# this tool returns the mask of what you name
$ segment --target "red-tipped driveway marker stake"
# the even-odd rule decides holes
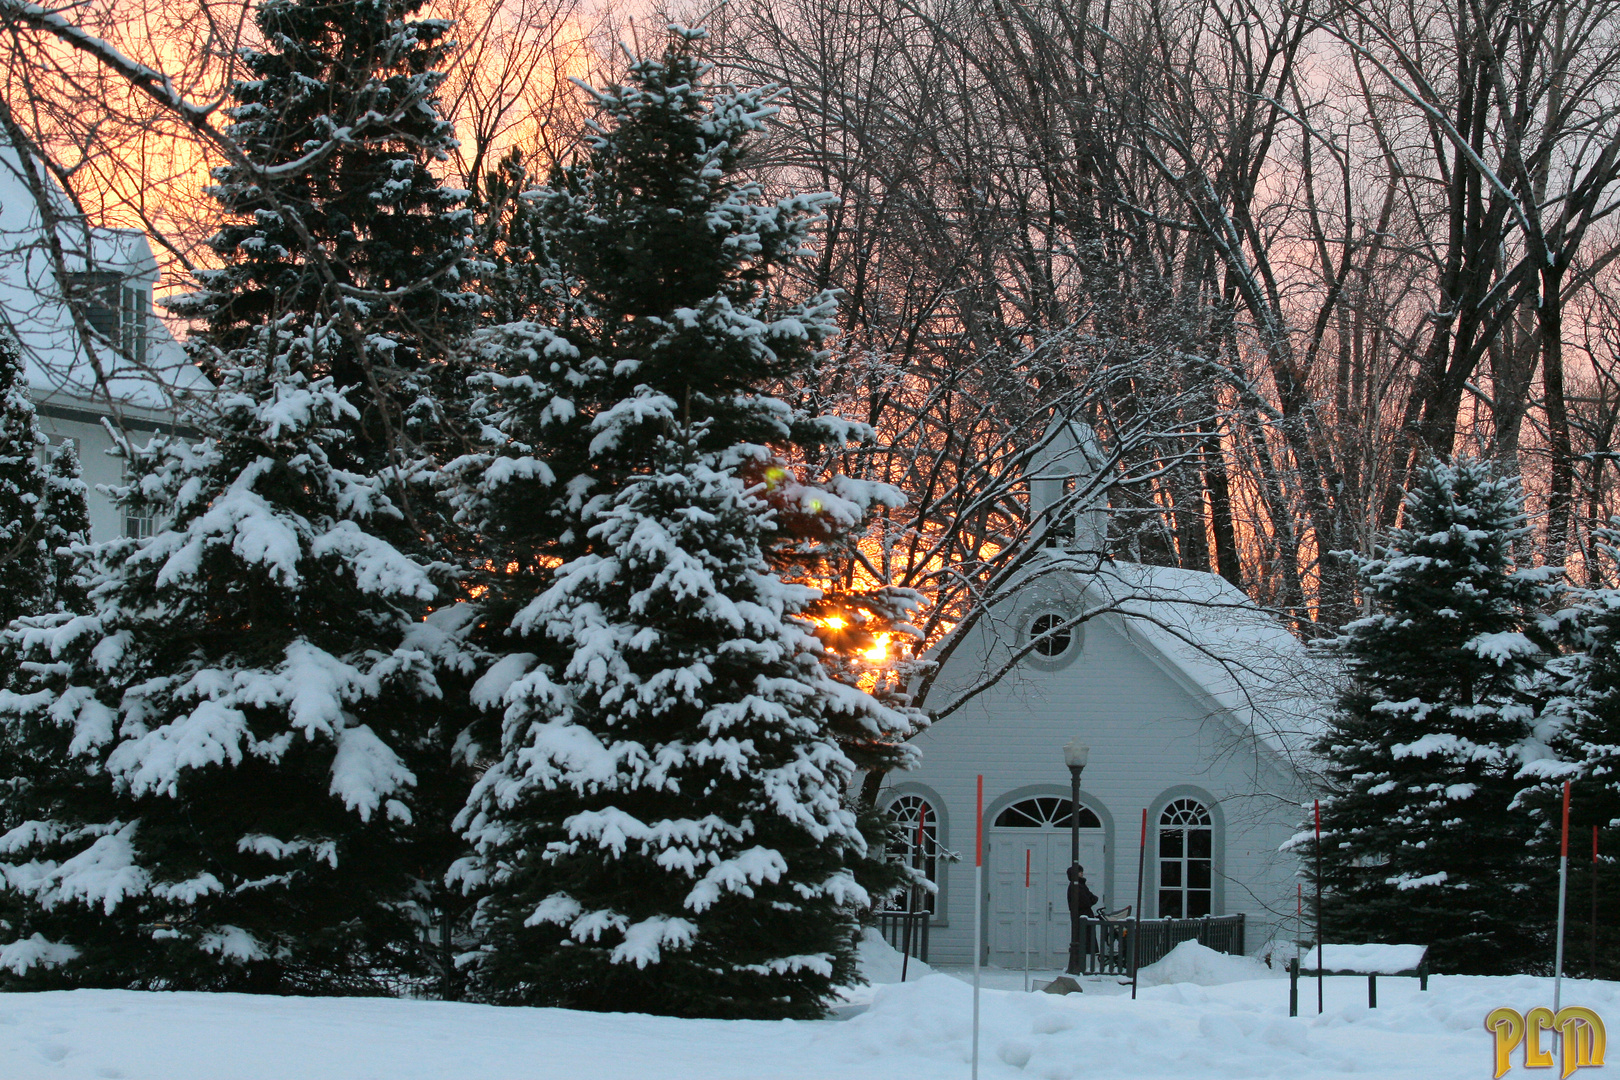
[[[1557,938],[1555,950],[1555,981],[1553,1011],[1555,1015],[1559,1010],[1561,1001],[1561,984],[1565,929],[1565,912],[1567,888],[1570,792],[1571,783],[1566,780],[1563,786],[1561,844],[1557,930]]]
[[[982,943],[983,899],[983,776],[979,773],[977,780],[975,815],[975,879],[973,981],[972,1046],[971,1072],[972,1080],[978,1080],[980,996],[980,976]]]
[[[1131,959],[1132,1000],[1136,1000],[1137,990],[1137,974],[1139,963],[1139,944],[1145,868],[1145,850],[1147,827],[1147,808],[1142,811],[1136,903],[1134,914],[1134,924],[1131,934]]]
[[[1320,799],[1315,799],[1314,804],[1316,847],[1317,938],[1318,946],[1317,952],[1318,1010],[1320,1015],[1324,1010],[1324,995],[1323,970],[1325,966],[1325,946],[1323,940],[1322,869],[1322,853]]]

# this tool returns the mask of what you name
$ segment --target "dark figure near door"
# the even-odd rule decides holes
[[[1068,869],[1069,884],[1067,890],[1067,901],[1071,917],[1091,917],[1099,898],[1089,889],[1082,867],[1072,863]]]

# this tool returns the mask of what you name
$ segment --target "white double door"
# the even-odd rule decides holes
[[[1006,968],[1024,967],[1026,940],[1032,970],[1060,970],[1066,967],[1071,928],[1067,902],[1067,877],[1071,839],[1068,830],[1024,828],[991,829],[989,839],[989,963]],[[1102,895],[1104,859],[1102,835],[1093,829],[1081,831],[1079,858],[1093,892]]]

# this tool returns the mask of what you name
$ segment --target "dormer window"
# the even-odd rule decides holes
[[[114,271],[92,271],[69,274],[69,299],[78,306],[86,321],[97,334],[139,365],[146,363],[151,304],[151,290],[141,282],[129,280]]]

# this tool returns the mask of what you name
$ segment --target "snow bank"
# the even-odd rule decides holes
[[[1424,947],[1416,945],[1365,944],[1357,945],[1336,945],[1326,944],[1326,971],[1348,971],[1375,974],[1391,974],[1414,970],[1422,959]],[[1301,961],[1301,970],[1315,970],[1318,966],[1318,950],[1313,946]]]
[[[904,958],[901,952],[888,944],[880,932],[874,929],[867,929],[858,947],[858,962],[861,973],[868,983],[879,985],[901,982],[901,975]],[[934,973],[932,968],[914,957],[905,965],[906,981],[915,981]]]
[[[870,1009],[848,1020],[815,1022],[729,1022],[381,999],[322,999],[105,991],[0,995],[0,1076],[8,1080],[705,1080],[953,1080],[968,1077],[972,991],[958,978],[939,974],[877,988]],[[1380,987],[1380,1009],[1368,1010],[1364,978],[1328,978],[1325,1014],[1316,1016],[1314,991],[1300,1018],[1287,1017],[1287,981],[1270,979],[1207,987],[1181,983],[1143,989],[1138,997],[985,991],[982,997],[981,1080],[1349,1080],[1479,1080],[1492,1074],[1492,1035],[1482,1026],[1486,1013],[1503,1005],[1523,1010],[1551,1003],[1551,979],[1436,976],[1425,994],[1408,978]],[[1620,1014],[1620,984],[1564,980],[1564,1004],[1590,1007],[1612,1023]],[[1510,1080],[1525,1074],[1516,1053]]]
[[[1266,967],[1265,963],[1250,957],[1224,954],[1189,940],[1178,944],[1161,960],[1138,970],[1138,986],[1161,986],[1182,983],[1211,986],[1280,977],[1283,973]]]

